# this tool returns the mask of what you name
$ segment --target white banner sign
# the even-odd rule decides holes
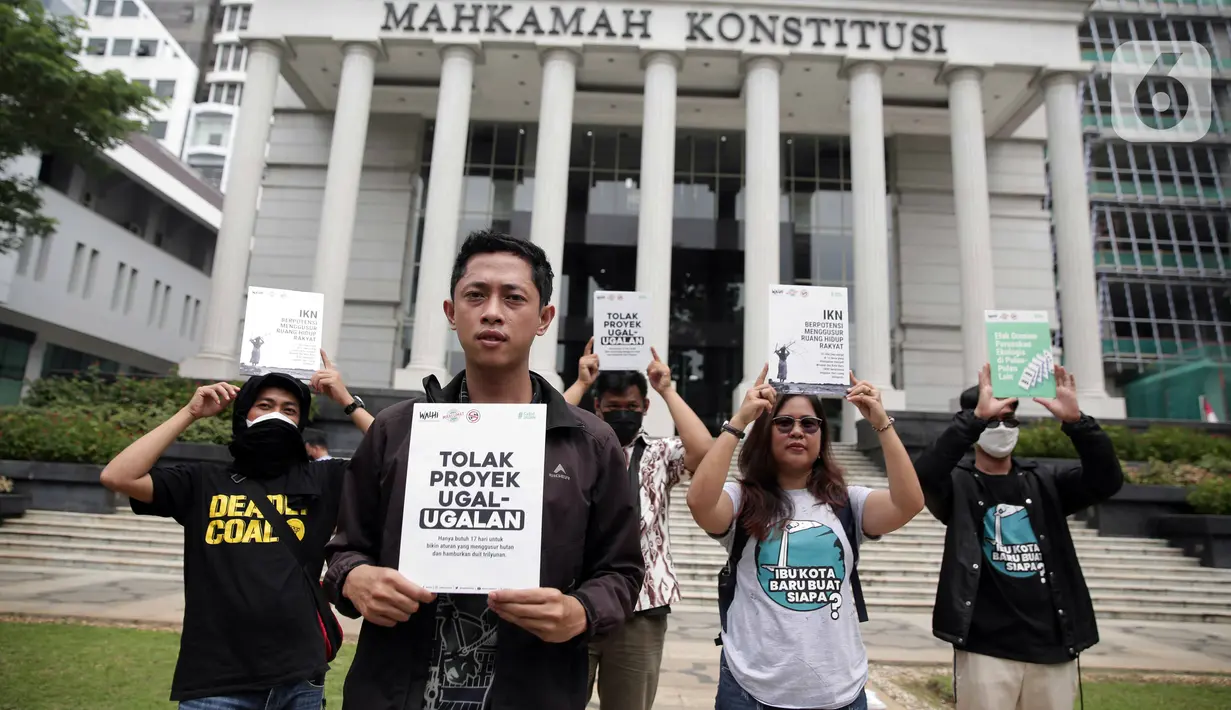
[[[323,294],[258,287],[249,287],[241,347],[240,372],[250,376],[279,371],[307,381],[321,366],[321,354],[323,311]]]
[[[844,396],[849,384],[848,292],[846,288],[778,285],[770,287],[768,326],[770,342],[768,381],[779,391],[789,393]]]
[[[546,419],[546,404],[414,404],[398,569],[406,578],[434,593],[486,593],[499,589],[539,588]]]
[[[645,370],[651,362],[651,345],[648,340],[648,324],[651,302],[649,294],[640,292],[596,291],[594,295],[594,352],[599,358],[599,370]]]

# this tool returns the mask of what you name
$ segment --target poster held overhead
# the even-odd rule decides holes
[[[777,391],[790,394],[806,394],[822,396],[844,396],[850,384],[849,327],[848,289],[841,287],[828,287],[775,285],[770,287],[768,326],[770,342],[768,381]]]
[[[524,589],[540,587],[540,573],[546,418],[546,404],[431,404],[419,403],[413,409],[398,570],[408,579],[434,593],[484,594],[499,589]]]
[[[987,310],[985,316],[993,394],[997,398],[1051,398],[1056,396],[1056,386],[1050,325],[1046,311],[1009,311]]]
[[[620,370],[644,370],[652,360],[648,338],[648,327],[651,303],[649,294],[643,292],[595,291],[593,304],[595,345],[593,352],[599,356],[599,367],[601,371]]]
[[[240,353],[240,373],[250,376],[279,372],[307,381],[321,366],[321,352],[323,329],[323,294],[261,287],[249,287]]]

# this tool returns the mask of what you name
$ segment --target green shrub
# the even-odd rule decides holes
[[[72,378],[44,378],[33,383],[21,407],[0,408],[0,459],[92,463],[106,463],[131,442],[158,426],[189,402],[200,382],[176,376],[155,378],[104,377],[94,368]],[[227,445],[231,439],[231,411],[229,407],[217,416],[195,422],[178,440],[185,442]],[[316,412],[315,398],[309,416]]]
[[[116,424],[85,411],[61,412],[20,407],[12,407],[0,411],[0,459],[81,463],[106,463],[136,438],[133,433]]]
[[[1213,515],[1231,515],[1231,478],[1224,476],[1216,476],[1208,479],[1197,486],[1189,493],[1187,500],[1197,513]]]
[[[1140,485],[1158,485],[1191,486],[1198,485],[1215,476],[1214,468],[1227,467],[1231,462],[1206,456],[1199,465],[1185,462],[1170,463],[1154,459],[1143,465],[1124,466],[1125,479],[1129,483]]]
[[[1231,438],[1216,436],[1195,429],[1173,426],[1154,425],[1144,432],[1134,432],[1122,426],[1103,426],[1112,442],[1118,457],[1126,461],[1198,462],[1207,457],[1224,463],[1231,462]],[[1015,454],[1022,457],[1035,458],[1076,458],[1077,454],[1068,436],[1063,433],[1060,423],[1054,420],[1041,420],[1022,427]],[[1202,468],[1213,470],[1210,466],[1201,464]]]

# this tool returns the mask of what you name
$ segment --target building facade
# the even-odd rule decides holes
[[[854,372],[882,387],[891,410],[947,411],[987,356],[982,313],[986,308],[1046,309],[1064,328],[1062,359],[1077,375],[1084,407],[1096,414],[1122,417],[1125,405],[1105,388],[1079,87],[1088,74],[1077,36],[1089,4],[1078,0],[878,2],[507,2],[501,5],[378,1],[260,0],[248,23],[244,107],[236,122],[204,349],[182,371],[210,378],[234,373],[245,283],[319,291],[326,295],[326,344],[355,384],[413,390],[427,374],[446,376],[461,364],[440,308],[458,238],[473,228],[494,226],[539,242],[556,265],[558,321],[536,345],[531,366],[553,379],[571,378],[590,331],[591,294],[597,289],[637,289],[654,294],[653,341],[675,370],[680,390],[712,426],[724,419],[767,355],[764,314],[770,285],[781,283],[849,286]]]
[[[17,404],[24,385],[43,376],[69,374],[97,365],[103,372],[165,373],[200,348],[222,197],[149,136],[135,135],[126,143],[104,153],[97,163],[83,164],[52,155],[24,158],[5,168],[39,179],[44,213],[58,221],[52,236],[26,239],[17,250],[0,255],[0,405]]]
[[[57,0],[47,3],[54,12],[67,10],[84,18],[88,26],[83,32],[83,53],[78,59],[85,69],[98,73],[117,69],[134,82],[147,85],[162,103],[154,109],[148,127],[148,133],[177,157],[181,154],[195,95],[198,76],[196,62],[179,44],[142,0],[92,0],[66,3]]]
[[[240,40],[240,33],[246,31],[251,14],[251,0],[220,0],[215,6],[213,30],[209,50],[201,67],[204,78],[190,120],[190,128],[183,155],[185,161],[202,175],[208,182],[221,189],[225,184],[226,170],[235,122],[243,95],[243,88],[247,59],[247,50]]]
[[[1094,67],[1082,85],[1087,171],[1105,365],[1109,375],[1126,396],[1130,416],[1200,419],[1199,396],[1205,396],[1223,422],[1229,417],[1227,376],[1231,371],[1231,211],[1231,3],[1226,0],[1099,0],[1080,29],[1082,57]],[[1119,138],[1113,129],[1111,88],[1108,73],[1115,48],[1126,42],[1156,42],[1169,49],[1172,40],[1199,42],[1211,56],[1213,83],[1210,131],[1198,142],[1159,141],[1133,144]],[[1176,85],[1154,75],[1137,99],[1140,112],[1158,114],[1150,104],[1155,93],[1167,93],[1169,106],[1159,117],[1175,125],[1189,108]]]

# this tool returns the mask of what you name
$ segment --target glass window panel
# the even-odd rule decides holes
[[[111,56],[131,56],[133,49],[133,41],[129,39],[115,39],[112,44]]]
[[[115,15],[116,5],[116,0],[97,0],[95,7],[95,15],[98,16],[111,17]]]
[[[130,0],[124,0],[121,6],[121,16],[126,17],[138,17],[139,15],[138,5]]]
[[[137,56],[142,57],[153,57],[157,56],[159,43],[158,40],[147,40],[139,40],[137,51]]]

